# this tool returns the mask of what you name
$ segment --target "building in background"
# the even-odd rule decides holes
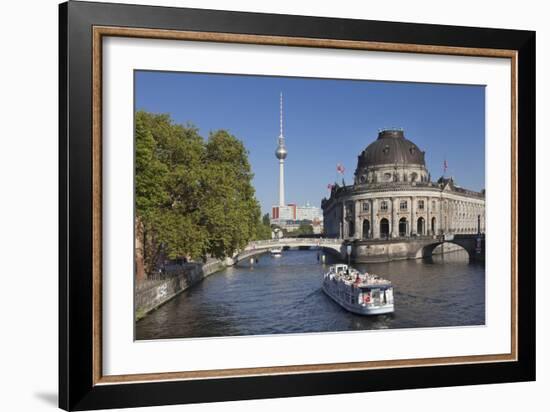
[[[433,183],[425,164],[425,152],[421,151],[412,141],[406,139],[402,129],[390,129],[380,131],[377,139],[366,148],[359,156],[353,184],[348,186],[334,185],[329,198],[321,200],[324,217],[324,230],[327,237],[340,238],[348,240],[392,239],[447,234],[473,234],[485,232],[485,193],[465,189],[456,184],[453,178],[442,177]]]
[[[298,206],[296,210],[296,220],[308,220],[313,221],[317,220],[322,221],[323,217],[322,209],[318,207],[311,205],[308,200],[304,206]]]
[[[323,230],[323,216],[322,209],[312,205],[308,202],[303,206],[299,206],[295,204],[290,204],[283,206],[273,206],[271,216],[271,224],[274,224],[284,229],[289,232],[299,229],[301,225],[307,224],[313,226],[313,234],[321,234]]]

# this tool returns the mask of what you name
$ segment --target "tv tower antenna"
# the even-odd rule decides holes
[[[281,91],[280,96],[280,134],[278,140],[278,145],[275,154],[279,162],[279,206],[285,206],[284,181],[284,162],[286,158],[288,153],[285,146],[285,140],[283,132],[283,95]]]

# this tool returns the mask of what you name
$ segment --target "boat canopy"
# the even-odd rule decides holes
[[[377,289],[383,290],[392,289],[392,287],[393,287],[391,283],[386,283],[388,284],[378,284],[362,285],[357,288],[361,290],[362,291],[369,291]]]

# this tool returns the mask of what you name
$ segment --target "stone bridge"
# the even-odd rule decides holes
[[[420,246],[416,252],[415,256],[416,258],[431,257],[435,248],[440,245],[446,243],[452,243],[461,246],[468,254],[471,259],[479,259],[480,257],[484,257],[485,251],[485,238],[484,234],[456,234],[452,235],[446,234],[448,235],[435,236],[434,239],[426,241],[425,244]]]
[[[329,238],[325,239],[317,238],[284,238],[280,239],[275,239],[250,242],[245,248],[232,258],[235,263],[246,260],[258,255],[269,252],[270,249],[275,248],[300,248],[302,247],[319,248],[340,258],[344,258],[346,255],[344,244],[345,242],[341,239],[333,239]]]
[[[444,234],[430,236],[399,238],[393,238],[384,240],[380,239],[373,240],[369,239],[365,240],[356,240],[352,242],[353,247],[352,258],[353,262],[366,263],[384,262],[394,260],[427,258],[431,257],[436,247],[446,243],[458,245],[467,252],[471,260],[484,260],[485,252],[485,238],[483,234]]]
[[[407,259],[415,259],[431,257],[436,247],[446,243],[458,245],[466,251],[472,260],[484,260],[485,252],[485,234],[444,234],[429,236],[385,239],[373,239],[346,241],[342,239],[324,238],[284,238],[251,242],[241,251],[233,257],[233,262],[237,263],[268,252],[273,248],[298,248],[302,247],[319,248],[341,260],[347,260],[346,246],[351,244],[352,248],[351,260],[358,263],[371,263]]]

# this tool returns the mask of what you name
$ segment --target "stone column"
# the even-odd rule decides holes
[[[437,206],[439,210],[439,215],[438,220],[439,224],[437,227],[438,235],[440,231],[442,234],[445,229],[445,225],[444,224],[445,220],[443,218],[443,208],[445,204],[443,199],[440,195]]]
[[[443,230],[445,234],[449,231],[451,216],[451,211],[450,202],[449,200],[445,200],[445,207],[443,212],[444,216],[444,225]]]
[[[447,200],[446,207],[446,218],[445,231],[446,233],[450,231],[452,219],[452,212],[453,214],[452,206],[452,202],[451,200]]]
[[[391,201],[392,210],[391,211],[391,236],[395,238],[396,237],[398,237],[398,219],[397,212],[399,205],[398,206],[399,199],[397,198],[392,198]]]
[[[362,224],[361,219],[359,215],[361,211],[361,202],[358,200],[356,200],[355,203],[355,239],[361,239],[362,237]]]
[[[449,199],[448,206],[448,210],[447,215],[448,215],[446,232],[450,232],[452,229],[454,224],[455,216],[454,217],[455,212],[455,208],[454,201],[450,200]]]
[[[411,210],[410,217],[411,215],[409,226],[409,235],[413,235],[416,231],[416,209],[415,200],[414,196],[411,196],[410,201],[410,206]]]
[[[378,200],[376,199],[372,199],[371,208],[371,221],[370,221],[372,237],[376,239],[380,237],[379,226],[376,215],[378,206]]]
[[[345,200],[342,200],[342,238],[345,239],[347,238],[348,234],[348,226],[346,220],[346,205]]]
[[[425,200],[425,209],[427,218],[426,227],[426,233],[428,234],[432,234],[431,231],[431,225],[430,206],[430,199],[428,196]]]

